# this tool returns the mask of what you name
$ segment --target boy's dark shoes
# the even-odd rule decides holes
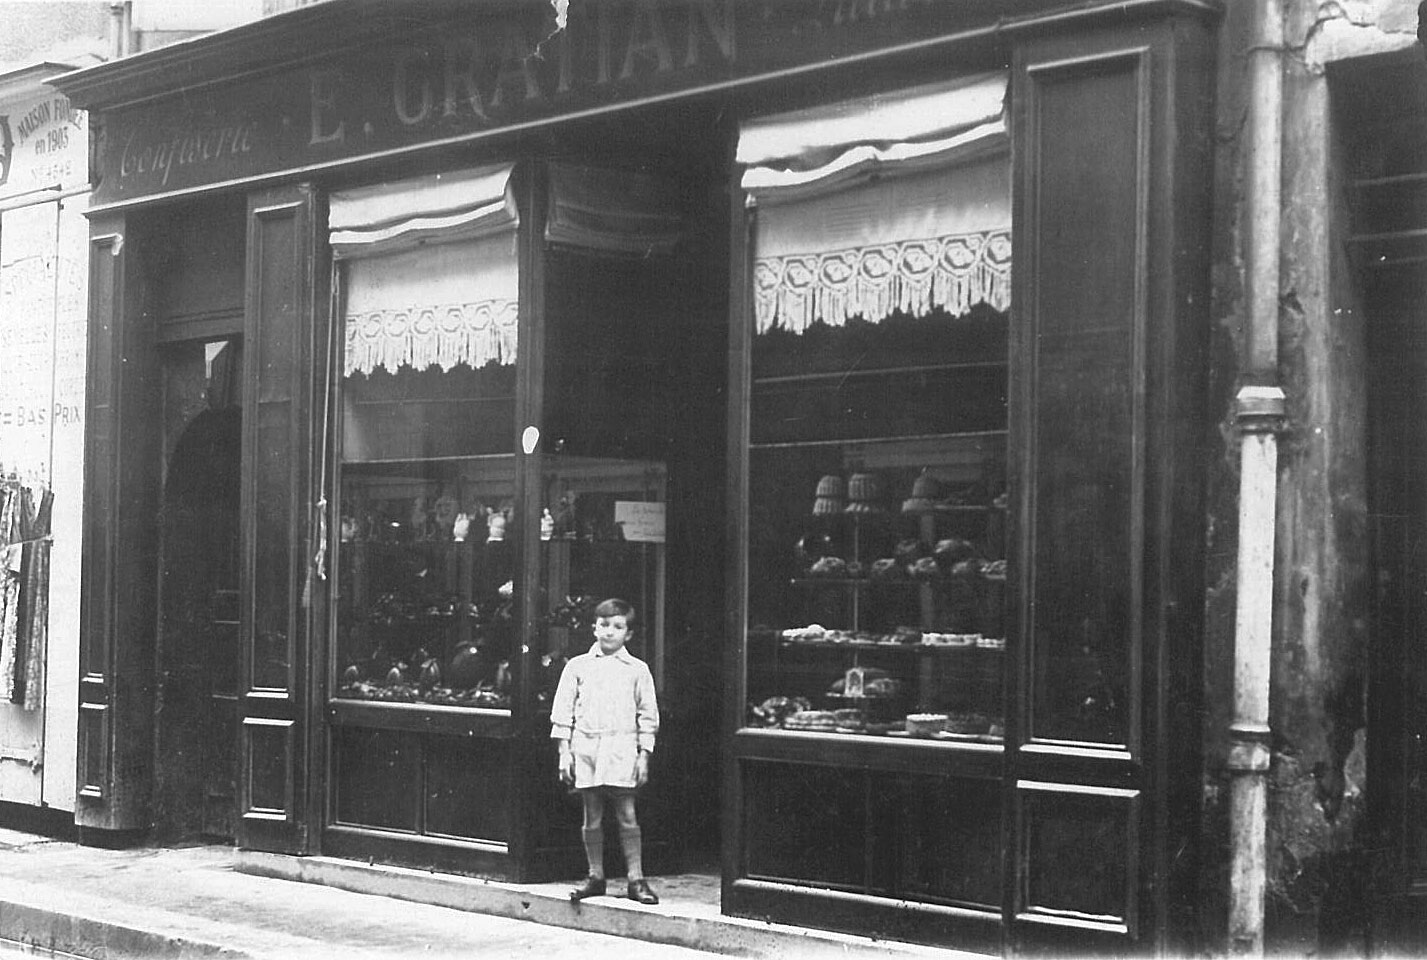
[[[659,903],[659,897],[652,891],[646,879],[631,880],[628,885],[628,895],[630,899],[643,904],[651,905]]]
[[[587,898],[606,894],[606,878],[597,878],[589,875],[581,884],[570,891],[569,896],[572,901],[577,901]]]

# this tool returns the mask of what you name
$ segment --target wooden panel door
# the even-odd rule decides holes
[[[1011,838],[1005,909],[1011,953],[1078,952],[1141,954],[1172,939],[1171,891],[1186,880],[1166,853],[1190,831],[1176,807],[1196,795],[1193,710],[1178,729],[1167,713],[1196,690],[1198,635],[1190,613],[1203,605],[1191,571],[1199,570],[1201,443],[1204,305],[1207,164],[1201,148],[1208,106],[1205,33],[1196,21],[1161,20],[1122,29],[1031,38],[1017,50],[1014,79],[1016,216],[1011,395],[1018,570],[1013,571],[1017,644],[1009,725],[1007,797]]]
[[[76,823],[82,827],[114,831],[142,830],[148,826],[153,764],[153,690],[156,528],[158,497],[158,367],[151,320],[144,313],[139,253],[143,245],[131,220],[120,214],[91,220],[89,353],[87,376],[79,720],[78,729]]]
[[[315,275],[319,246],[315,193],[309,186],[299,185],[268,190],[249,197],[247,228],[241,505],[240,632],[237,842],[241,847],[286,852],[305,852],[316,806],[309,789],[309,711],[314,626],[323,622],[314,612],[325,602],[313,559],[319,533],[315,438],[323,433],[313,422],[326,409],[317,393],[326,386],[325,311],[318,311]]]

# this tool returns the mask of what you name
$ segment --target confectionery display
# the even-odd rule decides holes
[[[523,523],[514,506],[514,462],[496,460],[441,464],[351,464],[344,466],[340,488],[340,540],[334,552],[333,588],[337,610],[331,694],[338,699],[500,710],[512,708],[511,661],[521,653],[516,615],[517,552]],[[587,648],[592,636],[594,606],[607,596],[625,596],[646,609],[662,602],[654,572],[663,545],[642,527],[627,540],[620,505],[662,496],[662,466],[645,462],[567,460],[547,474],[546,507],[528,521],[539,526],[542,564],[539,665],[524,685],[536,710],[549,702],[565,658]],[[809,556],[834,558],[838,547],[830,538],[812,537],[808,541]],[[640,653],[663,640],[655,622]]]
[[[749,725],[804,733],[923,739],[953,742],[999,741],[1004,733],[1000,704],[1005,654],[1004,608],[1007,567],[1004,552],[1005,490],[953,469],[852,469],[845,476],[824,471],[816,478],[810,513],[786,519],[793,532],[780,556],[788,575],[774,610],[783,623],[757,623],[749,629]]]

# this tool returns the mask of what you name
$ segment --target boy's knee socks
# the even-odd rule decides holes
[[[604,876],[603,861],[604,836],[602,827],[582,828],[582,840],[588,862],[590,875],[600,877]]]
[[[630,827],[626,826],[620,826],[620,838],[622,850],[627,867],[627,873],[630,878],[643,877],[642,864],[642,836],[641,829],[638,825]]]

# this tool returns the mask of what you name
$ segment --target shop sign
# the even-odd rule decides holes
[[[87,126],[84,111],[71,109],[69,99],[51,91],[43,96],[0,104],[0,200],[54,188],[67,189],[87,181]]]
[[[550,4],[530,4],[497,19],[488,15],[316,61],[294,71],[192,90],[107,113],[99,150],[98,203],[112,203],[293,170],[305,170],[436,143],[466,140],[516,125],[736,81],[943,34],[966,21],[968,5],[940,0],[763,0],[586,0],[569,4],[560,22],[552,17]]]

